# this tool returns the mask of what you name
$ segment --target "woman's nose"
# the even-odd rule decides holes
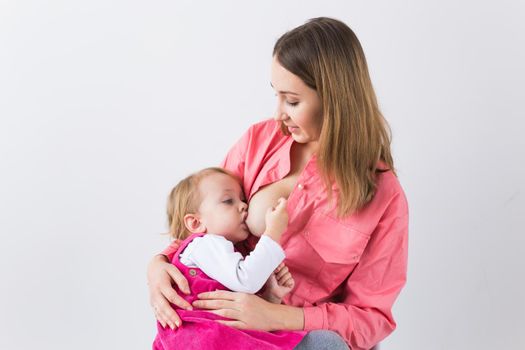
[[[288,119],[288,116],[279,109],[277,109],[277,111],[275,113],[274,120],[278,121],[282,121]]]

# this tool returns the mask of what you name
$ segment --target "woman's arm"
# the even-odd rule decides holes
[[[228,152],[226,156],[219,166],[231,172],[238,177],[245,191],[244,184],[244,177],[247,151],[249,148],[250,141],[252,137],[252,128],[251,126],[231,148]]]
[[[209,292],[202,293],[197,296],[201,299],[193,302],[193,306],[203,309],[207,309],[211,312],[233,320],[217,321],[230,326],[241,329],[248,329],[269,331],[280,330],[302,330],[304,326],[303,308],[271,303],[255,295],[250,294],[226,291]]]
[[[392,332],[396,326],[392,313],[392,307],[406,281],[408,240],[408,215],[405,211],[403,216],[398,216],[399,212],[395,213],[385,213],[376,228],[357,266],[344,284],[341,302],[329,302],[304,308],[305,321],[304,330],[325,329],[336,331],[342,336],[352,349],[368,349],[378,343]],[[404,201],[404,195],[400,194],[401,205],[407,205]]]
[[[177,268],[169,262],[165,255],[160,254],[153,257],[148,266],[147,272],[147,276],[150,298],[150,304],[154,310],[155,316],[164,328],[167,325],[173,329],[181,324],[180,318],[170,304],[170,302],[184,309],[192,309],[191,305],[177,294],[172,285],[173,280],[180,289],[189,295],[189,289],[187,281]],[[172,250],[171,256],[176,251],[180,242],[175,240],[164,252]]]

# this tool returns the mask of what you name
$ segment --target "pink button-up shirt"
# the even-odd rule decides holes
[[[335,331],[342,336],[353,350],[371,348],[394,330],[396,325],[391,312],[392,305],[406,281],[408,234],[408,208],[405,195],[395,175],[390,171],[378,173],[376,195],[366,206],[353,215],[340,219],[335,216],[335,207],[328,200],[325,186],[318,171],[314,154],[300,175],[288,199],[289,225],[280,242],[286,254],[285,262],[296,281],[295,289],[283,299],[286,304],[304,308],[304,330],[326,329]],[[252,126],[232,148],[221,165],[238,175],[242,182],[245,193],[249,199],[262,187],[286,177],[290,170],[290,149],[294,139],[281,133],[278,122],[267,120]],[[169,256],[178,245],[174,243],[163,253]],[[337,189],[334,184],[332,193],[337,194]]]

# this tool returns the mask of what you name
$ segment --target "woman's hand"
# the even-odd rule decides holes
[[[186,294],[190,293],[187,280],[174,265],[168,263],[166,257],[162,255],[156,255],[151,261],[148,266],[147,274],[150,297],[150,304],[153,308],[156,317],[163,327],[167,325],[173,329],[181,324],[180,318],[170,304],[170,302],[184,309],[192,310],[192,306],[188,302],[178,295],[172,286],[172,281]]]
[[[219,322],[235,328],[270,331],[273,330],[272,323],[273,311],[272,307],[276,305],[268,302],[258,296],[244,293],[225,291],[219,291],[202,293],[197,296],[202,300],[197,300],[193,302],[193,306],[198,308],[207,309],[216,314],[233,320],[219,320]]]
[[[200,299],[193,302],[193,306],[203,309],[207,309],[211,312],[232,320],[218,320],[217,322],[239,329],[247,329],[268,331],[288,329],[291,330],[302,330],[304,323],[303,309],[294,307],[271,303],[255,295],[243,293],[226,291],[220,291],[208,292],[197,295]]]

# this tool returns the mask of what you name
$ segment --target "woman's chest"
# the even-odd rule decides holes
[[[299,306],[313,304],[333,296],[346,281],[360,261],[370,238],[370,234],[361,232],[350,226],[346,226],[337,220],[317,210],[310,215],[303,227],[288,233],[284,238],[282,244],[286,257],[285,262],[294,277],[296,284],[286,303]]]
[[[248,211],[247,225],[252,233],[259,236],[264,232],[265,226],[265,214],[268,208],[274,207],[277,203],[277,200],[282,197],[288,199],[294,191],[299,179],[304,176],[303,170],[311,157],[300,145],[294,144],[290,150],[290,157],[289,162],[280,159],[285,165],[280,164],[276,167],[268,167],[267,164],[272,164],[271,160],[262,167],[249,194],[250,199]],[[292,208],[288,205],[288,213],[293,212]]]
[[[246,222],[251,232],[255,235],[259,236],[265,231],[265,214],[267,209],[276,205],[279,198],[283,197],[288,199],[297,181],[298,174],[291,174],[282,179],[268,185],[260,189],[254,194],[250,200],[248,211],[248,216]]]

